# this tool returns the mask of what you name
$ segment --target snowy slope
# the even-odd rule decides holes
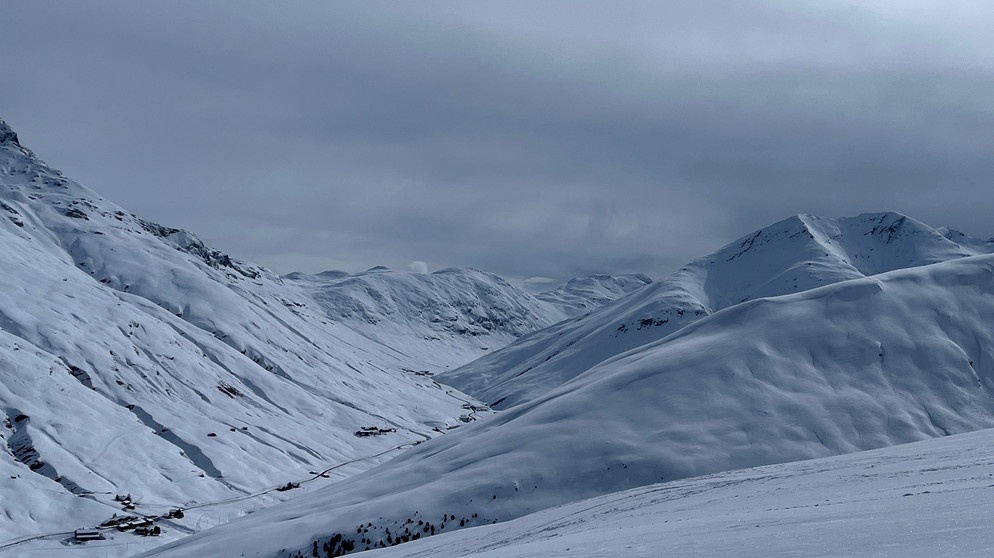
[[[498,276],[470,268],[445,269],[429,274],[394,270],[378,267],[358,274],[331,271],[313,275],[294,273],[284,276],[284,281],[308,293],[322,308],[328,319],[337,321],[388,347],[403,346],[406,356],[413,359],[410,368],[432,372],[453,369],[510,343],[522,336],[583,313],[627,294],[652,282],[645,275],[599,275],[573,279],[555,290],[534,296],[510,284]]]
[[[592,310],[652,283],[651,279],[644,274],[614,275],[593,275],[572,279],[554,290],[538,294],[536,298],[553,304],[564,310],[569,317],[576,317]]]
[[[15,133],[0,120],[0,384],[0,540],[96,525],[124,507],[113,497],[130,493],[138,504],[134,513],[161,514],[170,508],[245,496],[338,464],[381,454],[389,449],[421,441],[462,422],[469,399],[405,369],[412,363],[402,344],[387,346],[327,319],[320,304],[267,270],[233,259],[204,245],[193,234],[142,220],[50,168],[20,144]],[[166,538],[204,527],[206,523],[176,521]],[[380,460],[356,461],[335,474],[353,473]],[[356,436],[365,427],[374,427],[376,435]]]
[[[596,558],[615,556],[642,558],[697,556],[727,557],[846,556],[908,557],[930,556],[988,557],[991,553],[991,518],[994,514],[994,488],[991,471],[994,461],[988,450],[994,442],[994,430],[986,430],[854,454],[735,471],[640,488],[546,510],[509,522],[470,528],[368,553],[369,558],[415,558],[456,556],[538,558]]]
[[[833,284],[796,294],[738,304],[693,323],[672,336],[609,360],[538,398],[420,445],[379,467],[335,485],[187,539],[152,556],[212,555],[220,549],[249,556],[286,556],[344,538],[360,545],[408,539],[428,528],[440,532],[517,518],[552,506],[640,486],[740,468],[844,454],[994,426],[994,296],[994,256],[977,256]]]
[[[764,228],[688,265],[664,279],[570,322],[531,334],[460,369],[445,374],[438,379],[502,410],[536,397],[610,357],[662,338],[720,309],[749,300],[797,292],[840,281],[989,252],[992,245],[944,230],[938,230],[895,212],[836,219],[799,215]]]
[[[407,357],[413,359],[408,368],[432,373],[457,367],[511,342],[519,337],[575,315],[574,308],[543,301],[511,285],[498,276],[469,268],[447,269],[428,274],[393,270],[378,267],[352,276],[342,272],[326,272],[314,275],[295,273],[283,277],[284,281],[305,291],[320,305],[328,319],[339,322],[387,347],[402,346]],[[612,299],[628,291],[619,287]]]
[[[994,253],[994,238],[985,240],[970,237],[964,233],[947,227],[938,227],[937,231],[953,242],[965,247],[974,252],[979,253]]]

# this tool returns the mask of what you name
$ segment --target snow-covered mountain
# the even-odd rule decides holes
[[[745,236],[710,255],[698,259],[668,277],[634,293],[597,308],[588,315],[532,334],[463,367],[443,375],[438,379],[502,410],[533,398],[574,377],[606,359],[664,337],[716,311],[748,300],[797,292],[840,281],[869,276],[888,271],[919,266],[992,251],[994,245],[945,229],[934,229],[918,221],[896,213],[877,213],[835,220],[800,214]]]
[[[693,498],[709,481],[671,481],[746,467],[832,456],[994,426],[994,254],[994,244],[888,212],[838,220],[797,216],[750,235],[654,284],[641,276],[597,276],[572,281],[554,291],[533,297],[493,275],[465,268],[422,274],[375,269],[359,274],[277,275],[212,249],[190,232],[162,226],[134,216],[44,164],[0,121],[0,545],[4,556],[49,554],[203,556],[313,556],[387,545],[526,516],[562,504],[651,485],[613,498],[621,508],[650,507],[655,494],[673,494],[705,515],[716,509]],[[128,516],[155,518],[164,535],[145,538],[112,529]],[[441,376],[507,410],[494,414],[478,400],[438,383],[432,375],[481,355],[483,359]],[[102,532],[113,540],[69,546],[72,529],[107,522]],[[763,471],[719,476],[718,488],[778,478]],[[565,513],[586,522],[582,509],[605,510],[601,499]]]
[[[562,309],[570,317],[579,316],[603,305],[644,287],[653,281],[645,274],[615,275],[594,275],[572,279],[554,290],[538,294],[535,298],[552,303]]]
[[[313,547],[335,551],[348,547],[360,549],[521,517],[552,506],[640,486],[740,468],[844,454],[994,426],[994,256],[982,255],[840,282],[796,294],[751,300],[714,313],[663,339],[604,362],[542,396],[418,446],[375,469],[161,549],[157,556],[209,555],[221,549],[246,556],[307,556]]]
[[[20,144],[16,134],[0,120],[0,311],[0,518],[0,539],[98,524],[123,510],[115,496],[130,493],[140,513],[158,514],[175,507],[245,496],[344,462],[359,460],[336,473],[359,471],[381,459],[360,460],[400,446],[420,442],[483,411],[472,400],[415,372],[422,364],[395,338],[389,347],[326,316],[325,309],[303,291],[262,268],[233,259],[209,247],[187,231],[160,226],[133,215],[50,168]],[[208,525],[176,524],[173,535]],[[450,355],[454,363],[465,362],[463,355]]]
[[[340,322],[387,347],[401,346],[405,355],[415,360],[409,365],[419,371],[436,372],[456,367],[506,345],[521,336],[577,315],[652,282],[645,276],[596,276],[574,279],[552,292],[533,296],[495,275],[470,268],[446,269],[430,273],[394,271],[378,267],[355,275],[334,271],[311,275],[295,273],[282,277],[285,281],[309,294],[321,307],[328,319]]]
[[[457,367],[520,336],[573,315],[569,304],[540,300],[493,275],[466,268],[429,274],[397,273],[378,268],[352,276],[340,273],[280,276],[210,248],[188,231],[165,227],[137,217],[52,169],[21,144],[15,132],[0,120],[0,271],[0,495],[0,541],[96,525],[127,508],[128,513],[158,515],[182,506],[188,518],[174,518],[161,542],[220,522],[219,502],[227,515],[249,512],[304,482],[301,492],[334,480],[318,473],[334,467],[334,479],[361,471],[396,452],[489,413],[484,405],[431,379],[434,372]],[[599,280],[607,286],[577,305],[617,296],[638,285],[606,276]]]

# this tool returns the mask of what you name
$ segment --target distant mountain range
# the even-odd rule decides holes
[[[382,266],[354,275],[333,271],[312,275],[293,273],[283,277],[286,283],[304,292],[317,302],[328,320],[339,322],[386,347],[398,349],[405,357],[414,359],[411,365],[437,372],[465,363],[506,345],[521,336],[582,313],[652,282],[645,275],[595,276],[573,279],[555,290],[533,296],[493,274],[469,268],[445,269],[430,274],[389,270]]]

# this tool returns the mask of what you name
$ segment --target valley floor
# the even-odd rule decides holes
[[[651,486],[550,509],[505,523],[463,530],[363,554],[380,558],[462,556],[496,557],[711,556],[759,557],[818,556],[991,556],[994,552],[994,429],[842,456],[740,470]]]
[[[241,496],[184,505],[177,503],[164,503],[164,496],[151,495],[159,503],[145,504],[136,501],[137,509],[130,513],[145,517],[156,517],[170,509],[184,509],[184,518],[165,519],[156,522],[163,530],[161,536],[139,537],[133,531],[119,532],[112,528],[100,528],[103,539],[79,544],[72,542],[74,528],[89,529],[93,526],[83,522],[63,524],[63,531],[42,531],[43,525],[35,525],[35,530],[30,533],[0,541],[0,558],[13,558],[41,556],[84,558],[121,558],[152,550],[168,542],[182,539],[187,536],[228,522],[236,518],[313,491],[321,487],[341,480],[390,459],[411,445],[406,444],[382,452],[331,465],[306,477],[293,478],[288,484],[294,488],[284,492],[283,485],[273,486]]]

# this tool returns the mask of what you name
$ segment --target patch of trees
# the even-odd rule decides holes
[[[356,551],[362,551],[393,546],[427,537],[443,531],[447,524],[453,524],[458,520],[459,527],[466,527],[479,522],[479,516],[475,513],[468,517],[459,518],[454,514],[443,514],[441,520],[434,522],[421,516],[420,512],[415,512],[413,517],[409,517],[402,522],[392,522],[392,531],[390,526],[375,525],[371,522],[358,525],[354,534],[346,535],[339,532],[324,540],[319,539],[312,541],[309,551],[303,550],[290,554],[289,558],[305,558],[309,556],[314,558],[337,557]]]

